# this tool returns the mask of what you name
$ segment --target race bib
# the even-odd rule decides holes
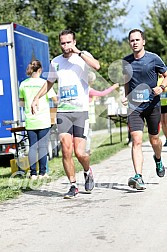
[[[72,85],[68,86],[60,87],[60,96],[61,100],[73,100],[77,98],[78,96],[78,94],[77,85]]]
[[[144,102],[149,102],[149,94],[150,96],[149,91],[148,89],[140,90],[135,89],[134,91],[133,89],[132,96],[132,101],[141,103]]]

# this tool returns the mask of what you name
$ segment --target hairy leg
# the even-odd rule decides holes
[[[132,133],[131,131],[132,143],[132,159],[134,167],[134,169],[136,173],[136,174],[140,174],[142,175],[143,159],[142,146],[142,142],[143,132],[141,131],[133,131]]]

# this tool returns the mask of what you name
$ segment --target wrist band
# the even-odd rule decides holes
[[[80,54],[84,54],[84,52],[82,51],[77,54],[80,56],[82,55]]]
[[[165,86],[164,85],[160,85],[161,89],[164,91],[165,90]]]

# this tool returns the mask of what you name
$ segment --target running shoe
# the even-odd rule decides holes
[[[43,175],[40,174],[38,177],[40,179],[50,179],[50,176],[46,173]]]
[[[85,182],[85,190],[88,192],[92,191],[94,187],[94,181],[92,171],[90,167],[90,173],[88,174],[84,172]]]
[[[161,159],[158,163],[155,156],[155,155],[153,157],[156,164],[156,172],[159,177],[164,177],[165,173],[165,169],[164,164],[163,166]]]
[[[64,196],[64,199],[70,199],[74,197],[78,194],[78,188],[76,188],[76,187],[72,185],[69,190]]]
[[[133,177],[129,178],[128,182],[128,186],[132,188],[134,188],[138,190],[145,190],[146,188],[146,187],[142,178],[139,174],[137,174]]]
[[[30,178],[32,180],[37,180],[38,179],[37,175],[31,175]]]

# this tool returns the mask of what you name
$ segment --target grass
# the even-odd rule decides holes
[[[0,167],[0,202],[6,201],[6,200],[18,197],[22,193],[25,191],[35,189],[41,186],[43,182],[38,182],[34,181],[32,185],[30,180],[23,174],[15,176],[12,176],[10,167]],[[91,164],[97,164],[113,155],[122,149],[127,147],[126,140],[127,136],[127,132],[123,132],[122,137],[123,142],[120,142],[120,138],[119,133],[113,133],[112,142],[111,146],[110,140],[109,133],[105,133],[92,136],[91,149]],[[65,175],[62,163],[62,156],[60,150],[59,156],[49,161],[49,172],[53,180],[51,181],[56,180],[60,177]],[[83,169],[74,156],[74,161],[77,173]],[[147,139],[145,135],[144,140]],[[49,179],[48,181],[47,183],[49,183]]]

